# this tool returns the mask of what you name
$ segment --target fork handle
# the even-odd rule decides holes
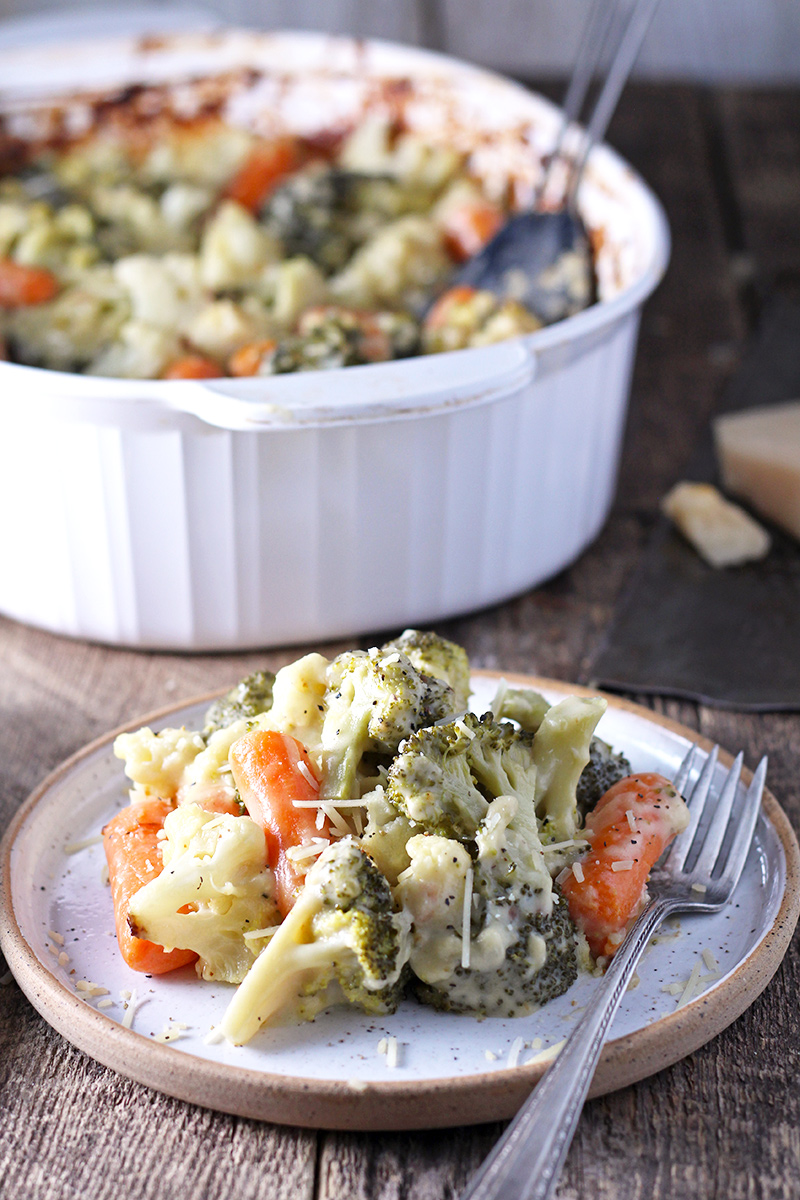
[[[610,964],[577,1024],[557,1057],[463,1194],[462,1200],[545,1200],[552,1195],[568,1150],[610,1025],[641,956],[651,937],[662,921],[676,907],[667,900],[653,898],[642,912]]]

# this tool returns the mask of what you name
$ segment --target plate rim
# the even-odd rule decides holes
[[[134,719],[90,741],[48,773],[13,816],[0,845],[0,946],[18,985],[40,1015],[69,1042],[105,1066],[134,1081],[181,1100],[239,1116],[286,1125],[337,1130],[381,1131],[468,1125],[509,1118],[515,1113],[546,1070],[546,1062],[534,1062],[485,1074],[421,1080],[361,1081],[357,1087],[347,1081],[282,1075],[201,1059],[155,1042],[84,1003],[40,960],[18,926],[11,890],[10,856],[17,837],[54,785],[119,734],[161,720],[182,709],[214,700],[223,689],[175,702]],[[800,915],[800,849],[789,820],[772,792],[765,788],[762,810],[783,848],[787,877],[776,918],[752,950],[716,988],[643,1028],[605,1043],[589,1094],[590,1098],[633,1084],[686,1057],[735,1021],[766,987],[783,959]],[[713,743],[691,728],[633,702],[595,689],[549,678],[475,667],[471,675],[566,694],[603,697],[611,708],[620,709],[709,749]],[[723,749],[719,760],[729,766],[733,757]],[[748,783],[752,773],[745,767],[742,778]]]

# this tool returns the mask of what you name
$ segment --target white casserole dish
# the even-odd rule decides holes
[[[580,196],[585,219],[603,240],[597,261],[601,302],[556,326],[496,346],[332,371],[252,379],[181,382],[111,380],[0,363],[0,562],[0,611],[56,632],[119,645],[178,650],[219,650],[322,640],[410,624],[421,625],[500,601],[539,583],[571,562],[600,531],[613,497],[641,305],[663,274],[669,251],[668,227],[659,204],[633,171],[605,146],[593,151]],[[183,81],[233,71],[227,115],[266,130],[314,133],[399,101],[386,80],[402,78],[405,120],[431,138],[453,140],[472,153],[477,172],[509,174],[522,200],[529,194],[559,123],[558,109],[514,84],[451,59],[384,43],[363,43],[319,36],[230,32],[88,43],[0,53],[0,109],[14,132],[34,137],[56,113],[76,127],[92,119],[89,106],[61,98],[78,89],[114,90],[134,82],[168,82],[175,102],[191,108],[202,85]]]

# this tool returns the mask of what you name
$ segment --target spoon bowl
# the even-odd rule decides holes
[[[545,324],[551,324],[584,309],[597,300],[597,289],[590,238],[581,217],[569,208],[556,211],[531,211],[514,215],[493,238],[455,273],[452,284],[469,286],[519,301]]]

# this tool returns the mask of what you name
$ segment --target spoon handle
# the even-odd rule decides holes
[[[602,140],[656,10],[659,0],[634,0],[622,37],[614,54],[604,83],[598,96],[586,130],[580,152],[574,163],[566,196],[567,205],[571,205],[577,191],[590,150],[595,143]]]

